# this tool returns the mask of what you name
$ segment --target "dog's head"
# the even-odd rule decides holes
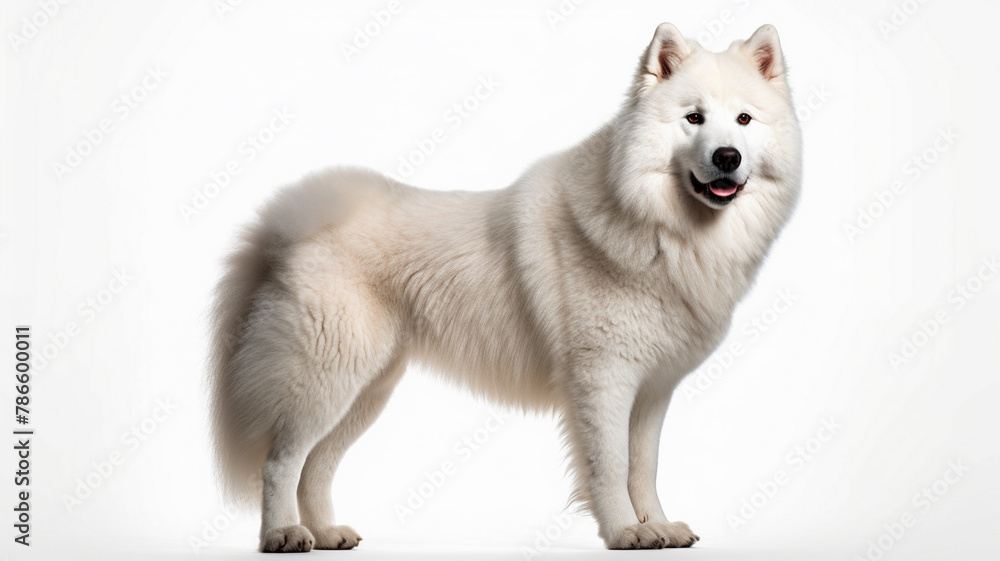
[[[665,23],[658,26],[652,41],[640,61],[633,88],[629,119],[635,134],[629,140],[632,163],[647,167],[647,172],[667,174],[669,188],[719,212],[745,194],[754,193],[781,196],[794,202],[798,187],[800,135],[785,75],[784,58],[775,27],[763,25],[747,40],[734,42],[725,52],[713,53],[684,38],[672,24]],[[773,192],[782,189],[795,191],[788,193]]]

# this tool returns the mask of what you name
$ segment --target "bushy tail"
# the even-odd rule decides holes
[[[216,287],[214,303],[212,307],[213,329],[210,382],[212,398],[212,417],[215,449],[219,474],[227,500],[246,506],[255,505],[261,497],[260,469],[264,461],[269,442],[247,443],[235,412],[241,407],[235,402],[238,362],[233,359],[246,340],[250,315],[256,295],[270,274],[273,266],[270,245],[275,244],[274,233],[267,231],[267,225],[262,223],[246,229],[241,237],[240,244],[227,258],[225,274]]]
[[[261,470],[271,444],[272,429],[280,413],[274,408],[271,372],[292,367],[276,347],[268,327],[276,320],[276,300],[282,292],[271,287],[279,280],[275,278],[294,245],[308,238],[325,226],[343,221],[357,206],[360,199],[368,199],[399,185],[374,172],[356,169],[334,169],[307,177],[298,183],[283,189],[262,209],[258,221],[243,232],[239,247],[227,258],[225,274],[217,285],[212,311],[213,333],[210,379],[214,439],[219,471],[227,500],[244,505],[258,505],[261,498]]]

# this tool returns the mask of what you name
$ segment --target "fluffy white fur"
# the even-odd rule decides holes
[[[262,504],[261,551],[353,548],[362,539],[350,527],[334,525],[329,491],[334,472],[345,451],[377,417],[408,363],[419,362],[477,393],[524,409],[556,412],[562,420],[577,489],[574,495],[596,518],[607,548],[687,547],[699,539],[683,522],[669,522],[660,505],[655,486],[660,428],[675,385],[711,353],[726,333],[734,307],[749,289],[766,253],[793,209],[800,188],[800,132],[790,100],[782,52],[774,28],[767,25],[722,53],[707,53],[668,24],[661,24],[639,65],[629,97],[617,116],[580,144],[537,163],[509,188],[485,192],[436,192],[404,185],[369,170],[339,169],[319,173],[279,192],[247,231],[216,291],[213,384],[216,447],[230,496]],[[725,207],[695,191],[690,175],[707,182],[724,176],[746,187]],[[726,176],[711,161],[718,147],[734,147],[743,155],[740,167]],[[693,111],[705,116],[702,125],[686,120]],[[742,112],[754,118],[747,125],[736,122]]]

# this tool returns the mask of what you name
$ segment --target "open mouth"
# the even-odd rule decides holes
[[[696,193],[700,194],[711,202],[721,205],[726,205],[736,198],[737,194],[744,189],[745,183],[739,184],[730,179],[718,179],[708,183],[702,183],[698,181],[693,172],[690,175],[690,180]]]

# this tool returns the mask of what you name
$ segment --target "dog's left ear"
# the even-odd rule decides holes
[[[770,80],[783,76],[785,71],[784,59],[776,29],[773,25],[765,24],[757,29],[750,38],[743,42],[741,46],[742,51],[748,55],[757,66],[758,70],[765,79]]]

